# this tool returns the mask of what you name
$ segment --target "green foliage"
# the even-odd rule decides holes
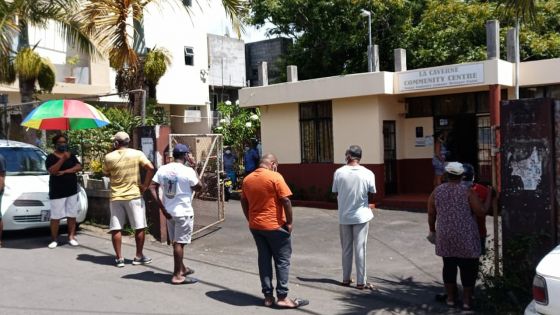
[[[56,80],[54,66],[46,59],[42,58],[41,67],[37,79],[39,86],[42,92],[51,93],[54,86],[55,86]]]
[[[41,56],[31,48],[27,47],[19,51],[16,56],[14,62],[14,68],[17,75],[20,79],[25,80],[36,80],[43,64]]]
[[[245,108],[241,108],[237,102],[233,103],[227,100],[226,102],[217,104],[218,110],[221,118],[218,126],[214,128],[214,132],[222,134],[224,137],[224,144],[232,146],[235,152],[243,152],[243,145],[250,142],[253,139],[257,137],[258,132],[260,129],[260,119],[259,111]]]
[[[160,79],[166,72],[168,67],[171,63],[171,56],[169,51],[164,48],[154,48],[148,52],[145,58],[144,71],[145,76],[148,81],[153,85],[157,85]]]
[[[367,53],[368,33],[367,18],[360,16],[360,9],[371,11],[373,44],[379,44],[380,70],[393,71],[393,50],[398,47],[407,49],[408,69],[484,60],[486,59],[486,36],[485,25],[487,20],[499,19],[502,27],[502,58],[506,59],[505,36],[507,29],[515,25],[515,16],[519,11],[509,9],[513,3],[524,7],[529,16],[532,9],[531,1],[511,1],[397,0],[252,0],[248,23],[262,27],[268,20],[275,26],[269,30],[269,35],[286,36],[295,40],[280,68],[290,63],[298,66],[301,79],[313,78],[363,72],[367,71]],[[532,60],[560,57],[560,3],[556,1],[533,1],[535,13],[531,23],[523,27],[521,33],[521,60]]]

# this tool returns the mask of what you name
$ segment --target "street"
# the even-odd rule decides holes
[[[218,230],[195,240],[186,249],[186,264],[196,270],[194,277],[200,280],[197,284],[175,286],[170,284],[172,265],[172,247],[151,241],[146,243],[145,254],[153,258],[153,263],[146,266],[132,266],[131,261],[134,254],[133,240],[127,237],[122,251],[127,259],[125,268],[115,268],[110,235],[97,228],[84,226],[77,236],[81,246],[75,248],[66,244],[66,236],[61,237],[62,245],[53,250],[47,248],[49,239],[47,230],[24,233],[6,233],[0,253],[0,314],[7,314],[276,314],[283,311],[263,307],[258,275],[256,248],[249,232],[238,201],[230,201],[226,206],[226,220]],[[364,291],[340,286],[341,274],[337,211],[295,207],[294,215],[293,250],[289,296],[310,299],[310,305],[295,311],[311,314],[453,314],[458,311],[449,309],[434,301],[434,295],[441,292],[441,260],[435,256],[433,246],[426,241],[427,229],[427,214],[401,211],[376,210],[370,229],[367,260],[369,281],[378,288],[374,291]]]

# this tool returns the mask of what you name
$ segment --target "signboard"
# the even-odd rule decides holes
[[[456,65],[430,68],[403,72],[398,74],[398,78],[399,92],[450,87],[464,85],[484,83],[484,64],[481,63],[474,64]]]
[[[184,113],[184,123],[194,123],[201,122],[201,111],[199,110],[185,110]]]

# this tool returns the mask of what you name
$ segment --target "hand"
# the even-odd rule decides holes
[[[172,219],[172,216],[167,212],[165,208],[161,208],[162,213],[165,217],[165,218],[169,220],[170,219]]]
[[[373,210],[377,208],[376,207],[374,203],[370,203],[372,204],[368,204],[368,207]]]
[[[293,227],[292,224],[288,224],[287,222],[284,226],[289,233],[293,233],[292,232]]]
[[[430,232],[428,236],[426,238],[430,243],[435,244],[436,238],[436,233],[434,232]]]
[[[148,189],[148,185],[143,185],[145,184],[141,185],[140,185],[139,189],[140,188],[141,195],[142,194]]]
[[[64,171],[58,171],[56,174],[56,176],[60,176],[66,174],[67,173],[66,170],[62,170]]]

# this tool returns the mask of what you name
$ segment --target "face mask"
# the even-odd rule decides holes
[[[245,151],[249,151],[249,147],[245,147],[244,149]]]
[[[68,145],[64,144],[61,144],[56,146],[56,150],[60,152],[66,152],[68,148]]]
[[[277,172],[277,169],[278,165],[276,164],[272,164],[271,169],[273,172]]]
[[[227,154],[231,154],[231,151],[230,150],[226,150],[225,153]]]

